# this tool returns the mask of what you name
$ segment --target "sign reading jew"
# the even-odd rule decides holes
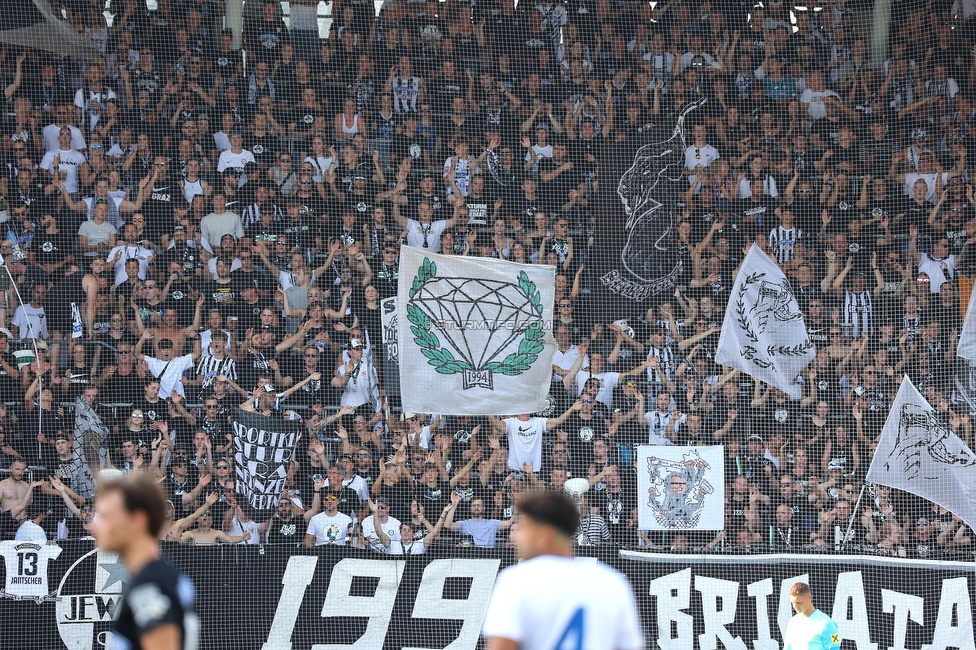
[[[555,272],[552,266],[524,265],[486,258],[471,258],[433,254],[422,249],[405,246],[401,248],[398,302],[399,358],[402,405],[405,411],[475,415],[535,412],[542,408],[548,395],[555,344],[552,329]]]
[[[294,451],[303,427],[300,421],[291,421],[275,415],[268,417],[236,408],[233,418],[235,475],[237,491],[254,510],[270,510],[276,508],[284,488],[290,462],[294,456]]]
[[[641,529],[678,531],[697,530],[723,530],[725,509],[724,480],[724,455],[722,446],[689,447],[644,445],[638,447],[638,524]]]
[[[867,480],[911,493],[942,506],[961,519],[970,527],[976,526],[976,454],[951,430],[947,414],[932,407],[918,391],[906,374],[892,405],[867,474]]]
[[[741,266],[729,299],[716,356],[717,363],[738,369],[788,394],[795,400],[802,396],[802,385],[793,382],[797,376],[815,357],[817,351],[809,338],[801,311],[788,279],[778,265],[756,246],[752,246]]]

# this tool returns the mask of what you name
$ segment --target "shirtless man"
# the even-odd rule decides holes
[[[180,541],[200,545],[235,544],[240,542],[249,540],[252,534],[246,530],[243,535],[237,536],[230,536],[220,530],[211,528],[212,520],[212,516],[209,512],[205,512],[197,518],[198,527],[183,534]]]
[[[177,311],[174,309],[165,309],[162,315],[161,322],[156,329],[156,343],[158,346],[158,341],[164,339],[169,339],[173,341],[174,351],[174,356],[182,356],[187,328],[180,325]]]
[[[99,291],[104,292],[111,287],[108,276],[104,271],[109,267],[102,258],[96,257],[90,263],[91,272],[86,274],[81,280],[81,287],[85,294],[85,326],[88,331],[88,336],[94,338],[95,334],[94,326],[95,320],[95,301]]]
[[[174,521],[175,508],[171,501],[167,501],[165,505],[165,520],[160,531],[159,539],[166,541],[181,541],[183,533],[191,527],[201,517],[208,512],[209,508],[220,499],[220,495],[218,492],[211,492],[205,498],[205,502],[196,511],[184,518]]]
[[[10,477],[0,481],[0,511],[7,512],[20,503],[30,489],[30,484],[24,481],[27,465],[26,461],[18,458],[12,461],[9,468],[10,472]]]
[[[9,468],[11,477],[0,481],[0,539],[12,539],[19,523],[17,519],[30,503],[28,496],[31,492],[33,486],[24,480],[27,464],[24,460],[19,458],[12,461]]]

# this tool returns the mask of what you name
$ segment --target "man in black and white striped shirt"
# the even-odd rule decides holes
[[[576,536],[577,545],[582,546],[598,546],[610,543],[611,539],[611,533],[608,525],[605,519],[598,514],[594,514],[588,507],[588,498],[583,496],[580,506],[580,512],[584,513],[580,520],[579,528],[577,529]]]
[[[794,255],[794,248],[802,235],[801,230],[794,225],[794,213],[788,209],[776,210],[780,224],[771,230],[768,239],[770,249],[775,253],[777,262],[781,265],[793,259]]]
[[[209,349],[210,354],[201,357],[196,369],[196,378],[187,382],[193,385],[199,385],[201,399],[212,394],[214,381],[217,376],[225,376],[231,380],[237,380],[236,362],[232,357],[226,354],[227,334],[221,330],[212,333]]]
[[[647,367],[648,382],[652,385],[662,386],[673,379],[673,374],[676,367],[676,356],[674,352],[666,328],[658,326],[653,326],[649,336],[647,359],[657,357],[660,361],[655,365]]]
[[[262,222],[267,228],[273,224],[279,224],[283,222],[286,216],[283,210],[273,201],[267,183],[262,182],[255,190],[255,201],[243,209],[241,216],[242,225],[246,230],[256,225],[259,232]]]

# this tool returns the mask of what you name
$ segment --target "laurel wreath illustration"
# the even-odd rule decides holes
[[[744,297],[750,286],[759,282],[767,275],[763,272],[755,272],[745,277],[743,284],[739,286],[735,307],[736,321],[749,340],[755,343],[759,343],[759,337],[752,328],[746,316],[746,311]],[[791,357],[802,356],[812,345],[808,339],[804,343],[792,346],[774,345],[767,345],[766,352],[768,356],[784,356]],[[754,358],[759,349],[746,345],[743,351],[743,357],[762,368],[770,368],[773,364],[766,360]]]
[[[493,361],[485,364],[483,368],[473,368],[468,361],[456,358],[450,350],[442,346],[438,337],[432,330],[432,323],[429,317],[417,307],[408,303],[406,310],[415,342],[432,367],[439,373],[448,375],[471,370],[488,370],[508,376],[515,376],[529,370],[543,348],[544,331],[541,320],[528,326],[519,344],[518,352],[509,354],[501,361]],[[436,277],[437,267],[429,258],[425,258],[412,282],[409,296],[412,300],[423,288],[426,283]],[[541,293],[523,270],[518,276],[518,284],[522,293],[530,302],[534,310],[541,316],[543,312],[541,301]]]

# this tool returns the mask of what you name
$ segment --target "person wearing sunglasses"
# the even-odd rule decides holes
[[[930,253],[921,252],[918,245],[919,229],[917,225],[912,225],[910,229],[909,246],[909,255],[918,267],[919,274],[925,274],[929,280],[927,289],[930,293],[937,294],[944,283],[952,281],[959,266],[958,257],[950,252],[950,244],[944,235],[934,239]]]
[[[243,542],[247,542],[252,539],[252,532],[246,531],[240,535],[229,535],[221,530],[212,528],[213,522],[213,515],[209,512],[205,512],[197,518],[197,527],[184,533],[179,541],[186,543],[192,543],[199,546],[203,545],[236,544]]]
[[[272,181],[277,188],[277,193],[285,197],[291,197],[295,185],[298,181],[298,177],[294,169],[294,163],[292,154],[285,152],[279,154],[277,158],[276,164],[272,165],[266,172],[268,180]]]
[[[43,127],[41,134],[45,153],[55,152],[66,144],[70,149],[82,154],[88,149],[82,130],[72,124],[74,109],[70,99],[66,97],[57,97],[57,104],[51,114],[52,122]],[[67,137],[62,137],[63,132],[67,133]]]
[[[266,539],[268,544],[275,544],[295,546],[303,544],[308,524],[313,517],[320,513],[321,501],[320,495],[317,491],[311,505],[307,510],[303,510],[301,502],[295,500],[293,496],[287,493],[283,494],[271,518],[259,524],[259,531],[262,539]],[[325,482],[321,480],[315,484],[320,488]]]
[[[352,525],[352,519],[346,514],[338,511],[339,497],[333,494],[320,495],[321,489],[316,489],[315,501],[321,500],[322,510],[308,519],[307,528],[303,538],[303,543],[306,548],[327,545],[346,545]],[[312,512],[311,508],[306,514]]]

